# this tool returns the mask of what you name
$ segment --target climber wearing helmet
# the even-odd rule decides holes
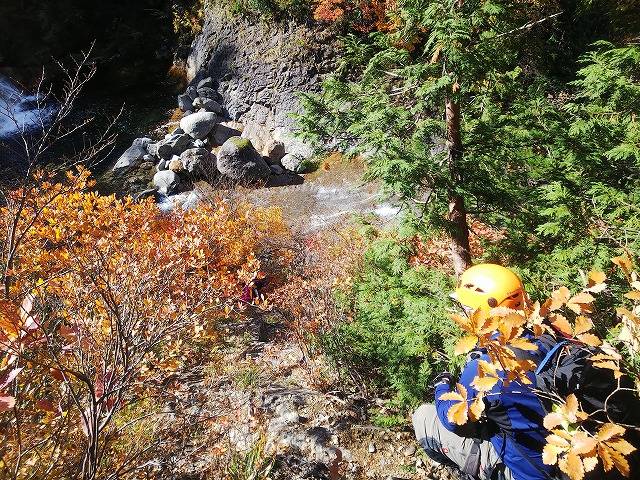
[[[531,389],[535,387],[535,377],[531,375],[532,384],[527,386],[514,380],[505,386],[500,380],[484,398],[485,411],[481,420],[460,426],[448,420],[447,413],[455,401],[438,399],[444,394],[455,388],[456,382],[450,373],[444,371],[435,379],[435,404],[424,404],[413,414],[413,423],[417,439],[429,456],[435,461],[458,469],[464,478],[483,479],[546,480],[554,477],[554,469],[542,462],[542,452],[547,432],[542,425],[545,412],[542,404]],[[470,268],[461,275],[454,297],[468,313],[477,309],[488,310],[497,307],[507,307],[515,310],[524,309],[526,295],[523,285],[519,277],[509,269],[495,264],[480,264]],[[478,373],[478,360],[489,360],[487,353],[480,348],[470,352],[458,382],[466,388],[469,401],[478,393],[471,384]],[[535,354],[545,356],[545,348],[541,346]]]

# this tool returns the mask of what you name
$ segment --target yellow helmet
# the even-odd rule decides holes
[[[516,309],[523,309],[525,305],[525,291],[521,280],[516,274],[507,268],[496,264],[487,263],[473,266],[466,270],[460,277],[458,287],[455,292],[457,300],[463,305],[475,309],[488,309],[500,306]]]

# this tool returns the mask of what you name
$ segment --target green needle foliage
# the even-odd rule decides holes
[[[612,307],[622,288],[610,258],[626,250],[633,254],[640,251],[640,38],[639,7],[632,2],[594,1],[563,2],[514,0],[401,0],[389,17],[397,23],[391,31],[347,35],[343,40],[343,57],[333,76],[325,81],[321,93],[302,95],[305,113],[298,117],[301,135],[316,144],[365,158],[368,179],[381,182],[385,192],[403,199],[416,230],[426,237],[437,228],[450,232],[447,217],[451,190],[464,198],[467,212],[506,234],[500,244],[488,245],[481,261],[497,261],[516,268],[534,299],[562,284],[572,289],[585,284],[584,273],[595,267],[606,272],[613,292],[597,301],[596,329],[603,335],[614,332],[618,319]],[[432,375],[446,366],[435,352],[446,350],[446,340],[456,336],[446,318],[447,301],[441,294],[451,288],[433,272],[407,266],[401,241],[372,245],[353,295],[353,321],[337,327],[327,346],[344,363],[358,366],[379,384],[391,389],[400,405],[420,400]],[[462,153],[452,165],[445,102],[459,106]]]
[[[448,191],[463,195],[468,212],[507,233],[507,240],[497,249],[491,250],[488,259],[507,256],[543,287],[550,283],[578,282],[567,273],[607,262],[616,247],[636,248],[638,229],[638,90],[639,48],[636,42],[621,46],[602,41],[594,44],[575,61],[563,54],[563,44],[557,41],[560,29],[597,11],[603,15],[599,31],[616,32],[615,15],[629,18],[629,6],[623,4],[613,7],[600,1],[596,9],[591,2],[564,13],[556,3],[515,0],[466,1],[404,0],[394,13],[399,25],[393,32],[374,32],[366,36],[348,35],[344,41],[344,57],[334,76],[325,82],[322,93],[302,95],[305,112],[299,119],[301,135],[310,141],[366,158],[368,179],[381,181],[386,192],[396,194],[412,207],[419,229],[447,228]],[[459,104],[461,115],[462,156],[453,167],[447,160],[447,127],[443,109],[448,98]],[[571,79],[552,73],[566,70],[568,65],[576,65]],[[574,47],[584,40],[584,32],[578,40],[570,44]]]

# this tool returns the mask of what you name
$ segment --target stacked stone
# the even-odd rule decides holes
[[[155,166],[156,173],[153,178],[153,187],[159,194],[168,195],[176,193],[195,180],[211,181],[221,177],[243,183],[256,183],[265,182],[273,175],[282,175],[288,172],[299,173],[304,158],[285,153],[285,147],[281,142],[271,141],[264,145],[262,154],[256,150],[250,139],[242,137],[241,126],[234,122],[224,122],[225,111],[220,103],[221,97],[217,90],[217,86],[210,76],[189,87],[177,98],[178,106],[183,113],[177,129],[166,135],[164,139],[154,142],[150,137],[136,138],[131,146],[126,150],[113,167],[114,171],[150,170]],[[211,150],[215,147],[219,147],[216,154]]]

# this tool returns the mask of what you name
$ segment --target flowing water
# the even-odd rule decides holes
[[[42,123],[46,123],[56,109],[51,103],[42,108],[38,108],[38,96],[25,91],[18,86],[7,77],[0,75],[0,139],[5,139],[13,137],[23,131],[29,132],[42,127]]]

